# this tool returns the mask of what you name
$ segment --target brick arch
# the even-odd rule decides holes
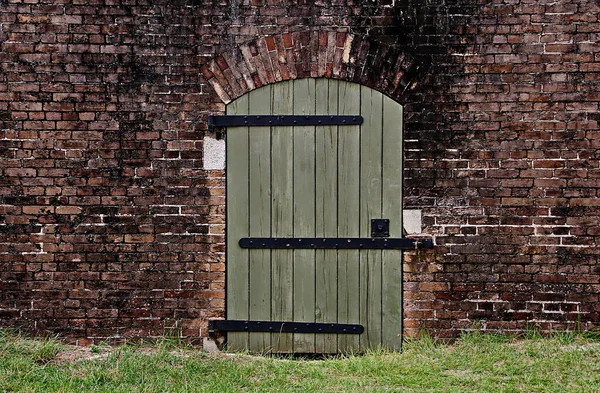
[[[202,67],[202,74],[212,86],[220,99],[226,104],[250,91],[265,85],[281,81],[311,77],[325,77],[355,82],[370,87],[387,95],[399,102],[404,104],[408,92],[415,88],[424,69],[423,64],[410,54],[390,44],[365,37],[344,32],[314,30],[266,36],[255,39],[230,50],[219,54]]]

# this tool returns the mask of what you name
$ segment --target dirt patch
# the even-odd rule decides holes
[[[65,350],[61,351],[54,359],[53,363],[58,364],[68,364],[82,361],[103,360],[109,356],[113,349],[112,347],[99,347],[93,346],[89,347],[77,346],[67,346]]]
[[[52,360],[52,364],[63,365],[86,361],[106,360],[111,355],[121,347],[101,346],[87,346],[63,345],[61,350]],[[251,355],[243,354],[235,354],[223,352],[207,353],[202,352],[202,355],[214,359],[232,359],[243,362],[253,358]],[[160,351],[164,351],[164,349],[156,346],[141,346],[130,349],[137,354],[150,356]],[[168,349],[169,354],[182,358],[187,358],[198,354],[198,351],[190,350],[179,348]]]

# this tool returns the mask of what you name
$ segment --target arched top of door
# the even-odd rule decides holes
[[[415,88],[423,74],[425,67],[417,58],[393,45],[370,38],[343,32],[313,30],[260,37],[240,45],[217,55],[202,67],[202,75],[211,85],[222,102],[226,104],[251,91],[266,85],[283,81],[306,78],[332,78],[358,83],[376,90],[390,97],[401,104],[405,103],[409,92]]]

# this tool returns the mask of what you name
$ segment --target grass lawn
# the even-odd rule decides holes
[[[84,347],[66,346],[54,340],[32,340],[0,330],[0,392],[292,392],[561,392],[600,392],[600,341],[568,333],[557,334],[550,338],[534,337],[522,340],[492,334],[470,333],[453,345],[436,344],[430,339],[412,340],[406,343],[402,354],[380,352],[357,356],[344,356],[315,360],[219,354],[209,354],[166,340],[154,346],[130,345],[111,348],[102,346]]]

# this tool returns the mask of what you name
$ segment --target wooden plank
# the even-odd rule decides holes
[[[390,237],[403,237],[402,208],[402,194],[403,164],[402,160],[403,144],[402,136],[403,124],[403,117],[402,106],[387,97],[383,97],[383,159],[382,178],[384,179],[382,191],[382,216],[390,219]],[[401,350],[402,337],[402,253],[390,250],[382,250],[382,343],[385,348],[396,350]]]
[[[249,319],[248,288],[248,265],[249,251],[238,246],[238,239],[249,236],[248,219],[248,136],[249,128],[240,127],[229,129],[226,136],[227,156],[226,181],[227,181],[226,231],[227,252],[226,257],[227,271],[226,275],[227,281],[226,315],[227,319]],[[248,345],[248,333],[239,333],[229,332],[227,336],[227,348],[234,351],[245,350]],[[248,110],[248,95],[239,98],[228,105],[227,110],[228,114],[245,114]]]
[[[338,131],[338,214],[337,229],[339,237],[358,237],[360,224],[358,214],[360,206],[359,201],[360,188],[359,184],[360,174],[360,126],[345,126]],[[359,250],[339,250],[338,255],[338,323],[359,323]],[[360,85],[344,82],[340,82],[338,89],[339,100],[338,104],[338,114],[355,114],[360,112]],[[358,335],[338,335],[338,350],[343,353],[354,352],[358,349],[359,339]]]
[[[337,126],[324,126],[316,128],[316,156],[315,160],[316,166],[315,196],[316,204],[316,224],[315,228],[317,237],[337,237]],[[337,250],[316,250],[315,270],[316,274],[316,322],[337,322]],[[337,114],[338,102],[338,81],[319,78],[316,82],[316,114]],[[337,353],[337,338],[335,334],[317,334],[315,341],[315,350],[320,353]]]
[[[249,225],[251,236],[270,236],[271,220],[271,173],[270,168],[271,162],[270,127],[252,127],[249,133]],[[251,320],[271,320],[271,286],[268,282],[271,276],[271,256],[270,250],[250,250],[249,291],[250,308],[249,315]],[[271,86],[252,91],[249,95],[249,114],[258,114],[271,113]],[[255,352],[265,352],[271,349],[270,333],[250,333],[249,344],[249,350]]]
[[[315,220],[315,127],[311,126],[294,127],[294,153],[293,157],[294,179],[294,237],[314,236]],[[294,321],[301,322],[311,322],[315,320],[315,250],[294,250],[294,283],[293,287],[294,305]],[[294,114],[315,114],[315,79],[310,79],[294,80]],[[315,334],[294,334],[294,351],[299,353],[304,352],[315,352]]]
[[[271,209],[272,237],[293,237],[293,159],[293,127],[273,127],[272,132],[272,150],[271,163],[272,205]],[[293,250],[272,250],[271,303],[273,321],[293,321]],[[289,81],[273,85],[273,114],[290,114],[293,110],[293,82]],[[273,333],[271,339],[273,352],[293,352],[293,335],[289,333]]]
[[[364,118],[364,122],[361,128],[360,178],[360,237],[370,237],[370,219],[375,218],[382,218],[382,118],[382,95],[374,90],[361,86],[361,113]],[[367,250],[360,253],[360,314],[361,322],[365,328],[365,332],[361,335],[360,346],[362,350],[375,348],[381,344],[381,289],[382,279],[381,275],[382,255],[381,250]]]

